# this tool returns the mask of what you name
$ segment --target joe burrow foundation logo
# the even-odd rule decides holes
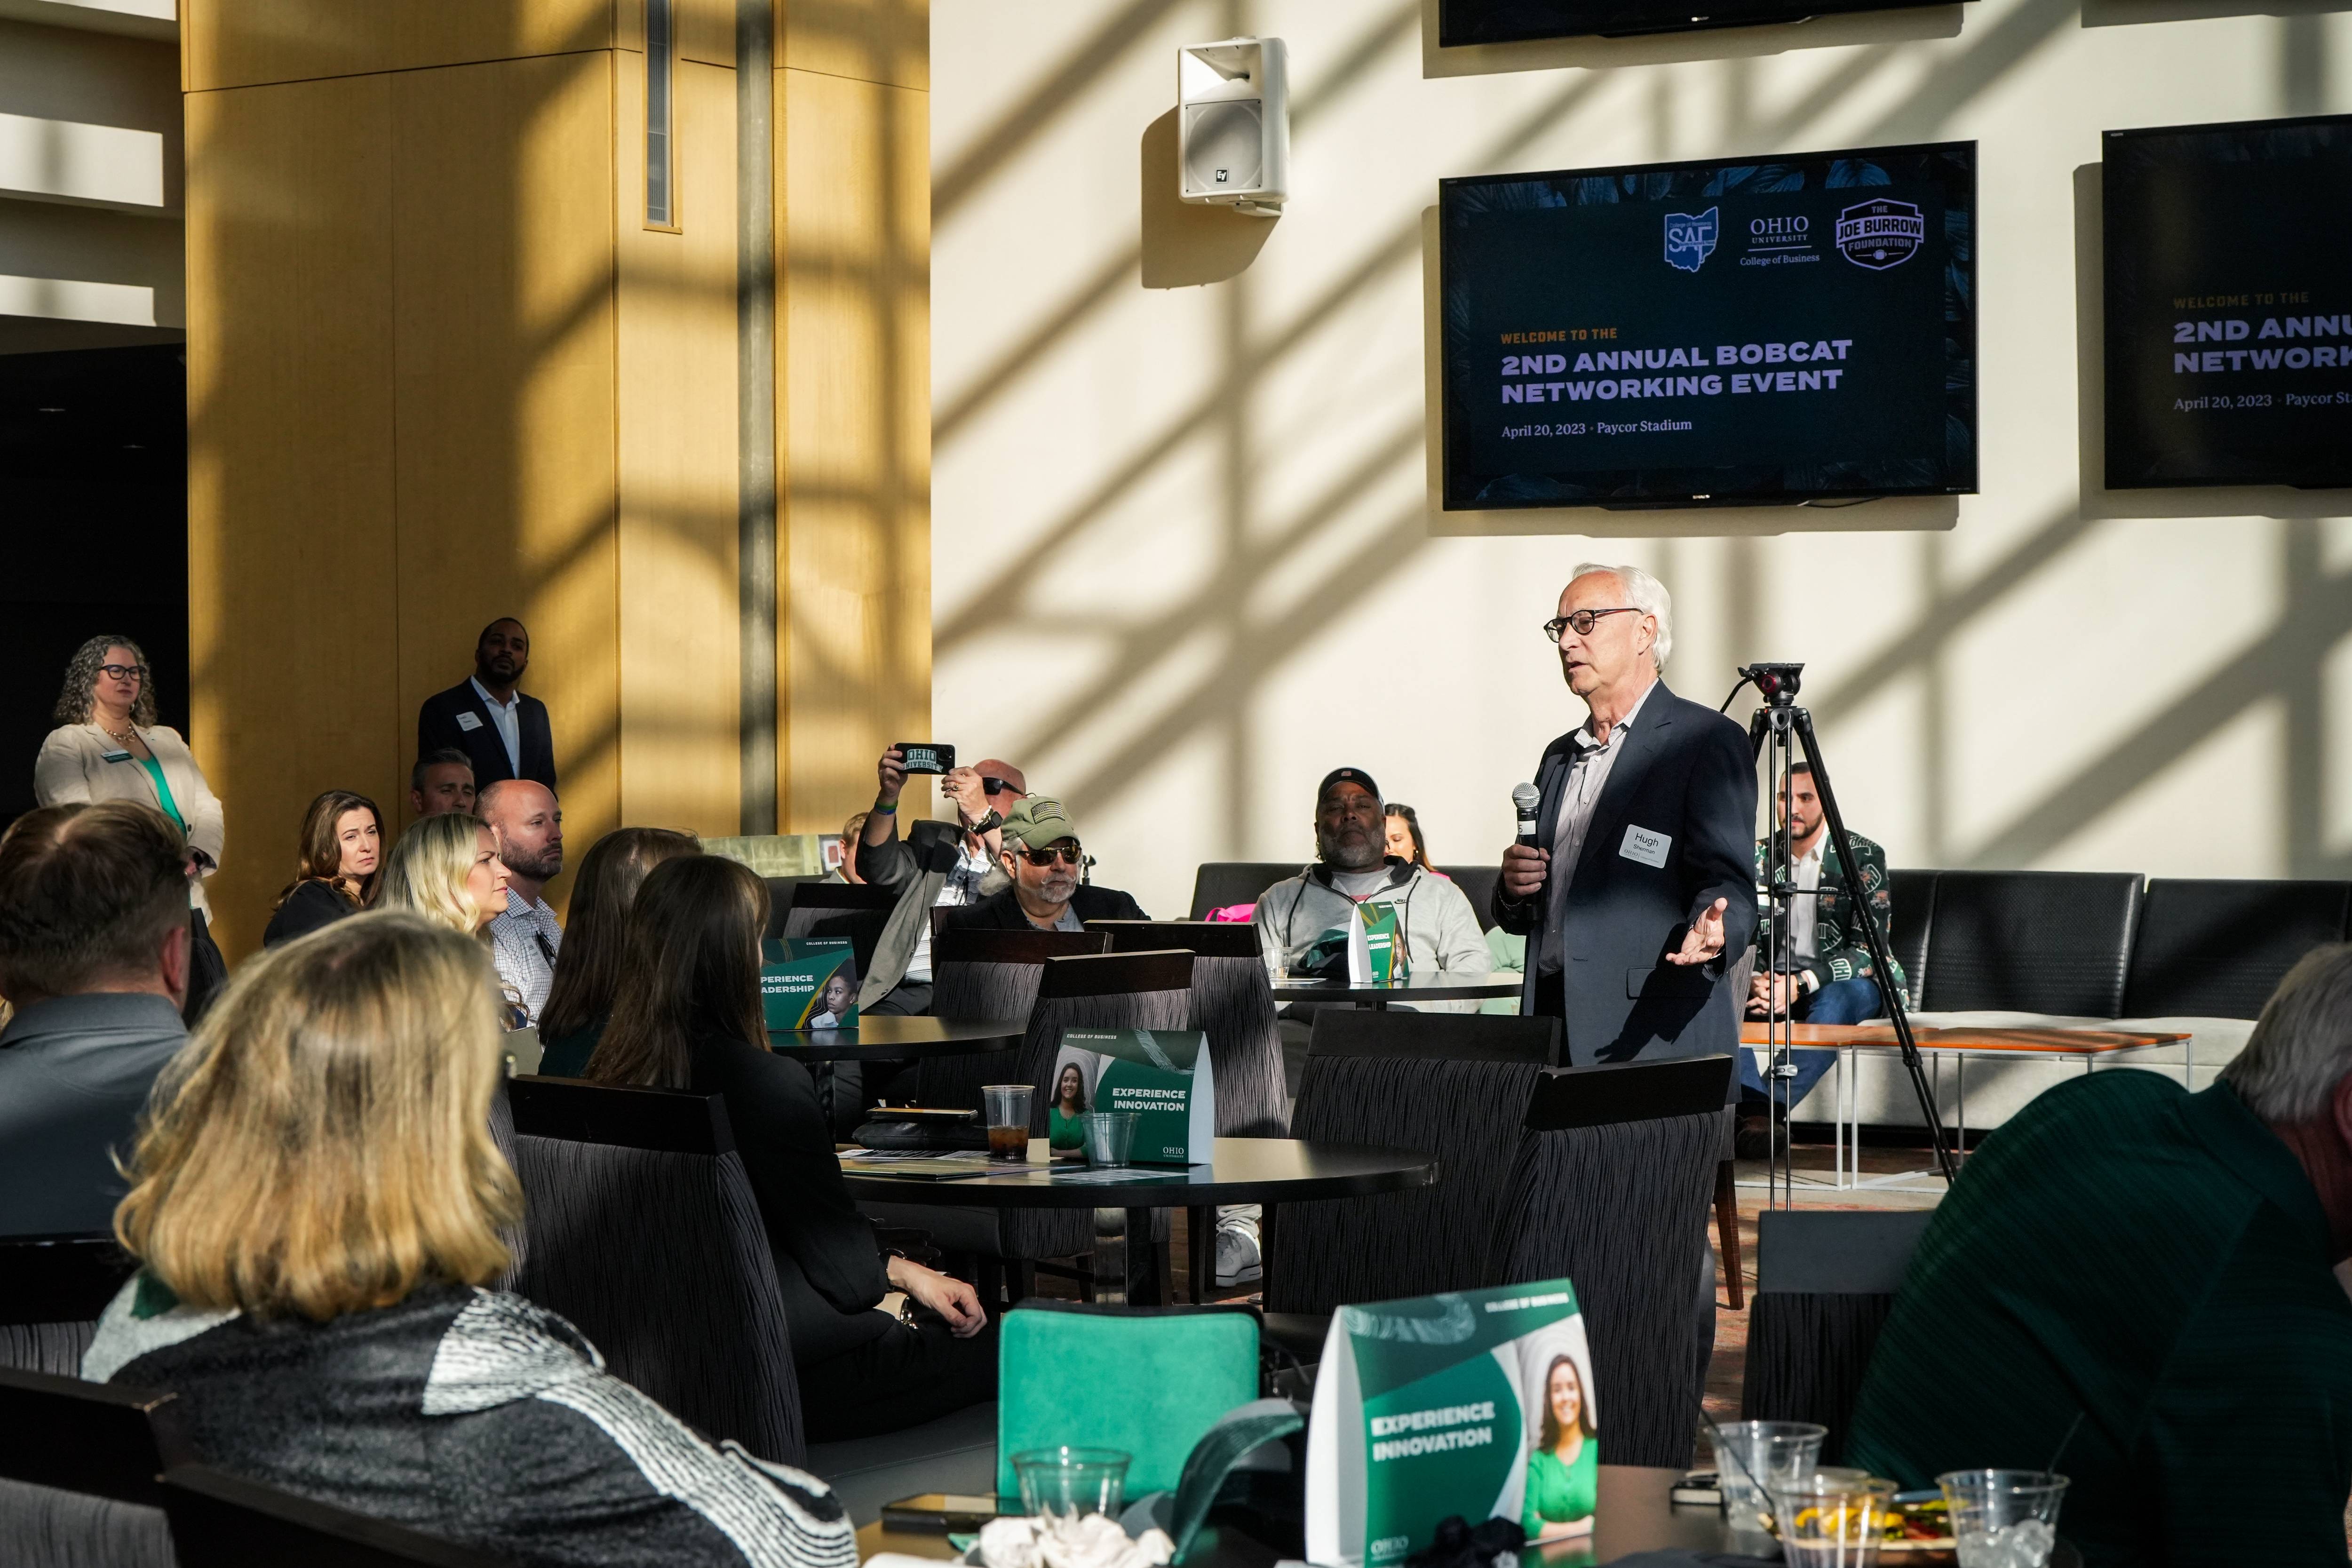
[[[1843,208],[1835,226],[1835,246],[1851,263],[1871,269],[1888,269],[1909,259],[1926,241],[1926,223],[1920,208],[1913,204],[1881,198]]]
[[[1719,233],[1718,208],[1711,207],[1700,215],[1666,214],[1664,220],[1664,259],[1671,267],[1695,274],[1716,247]]]

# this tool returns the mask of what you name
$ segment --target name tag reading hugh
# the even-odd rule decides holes
[[[1621,856],[1654,868],[1664,868],[1672,840],[1670,836],[1629,824],[1620,849]]]

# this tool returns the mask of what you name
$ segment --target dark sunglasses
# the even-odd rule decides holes
[[[986,775],[982,775],[981,782],[985,793],[992,795],[1008,793],[1017,795],[1026,794],[1008,780]]]
[[[1033,867],[1045,868],[1053,864],[1057,858],[1066,865],[1076,867],[1083,862],[1083,848],[1076,844],[1066,847],[1056,846],[1041,848],[1024,848],[1018,852]]]

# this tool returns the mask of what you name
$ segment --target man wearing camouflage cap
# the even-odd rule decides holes
[[[1086,861],[1081,838],[1062,801],[1034,795],[1022,801],[1003,822],[1000,861],[1013,882],[995,894],[944,916],[943,929],[1058,930],[1078,931],[1091,920],[1145,920],[1149,917],[1127,892],[1082,883],[1078,878]]]

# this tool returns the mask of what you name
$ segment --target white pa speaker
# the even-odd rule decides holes
[[[1276,217],[1288,195],[1288,141],[1286,48],[1280,38],[1236,38],[1181,47],[1179,58],[1179,195],[1186,202],[1227,205],[1246,215]]]

